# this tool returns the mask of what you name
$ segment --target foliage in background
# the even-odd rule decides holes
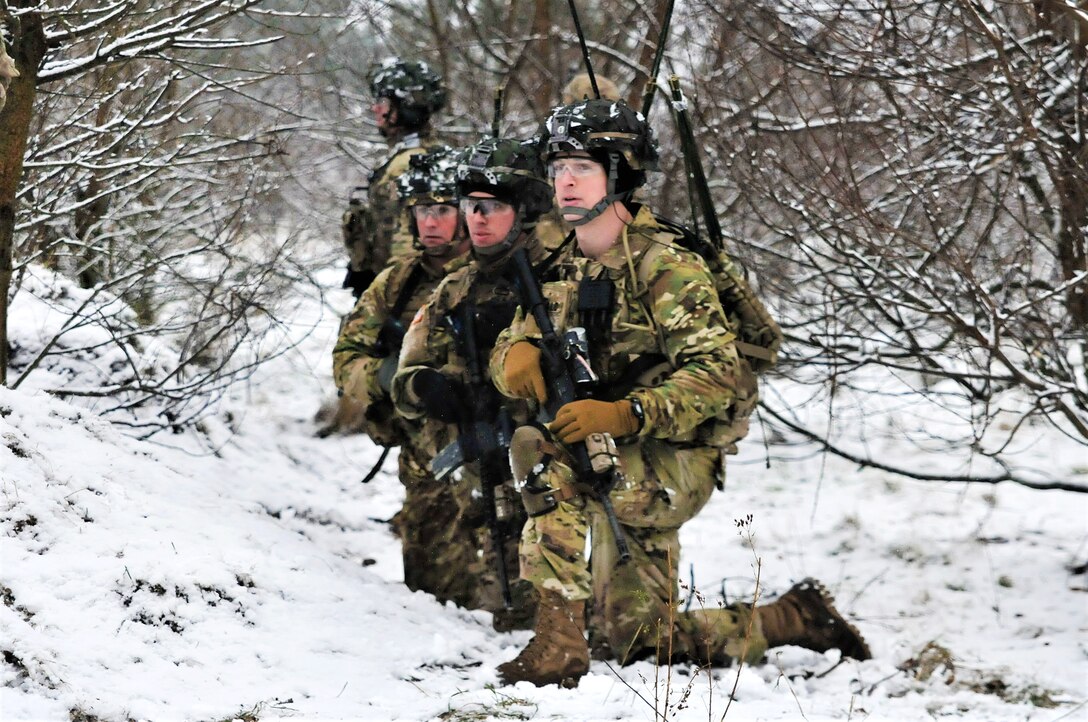
[[[662,73],[678,73],[688,96],[719,217],[731,247],[790,334],[779,375],[812,388],[808,404],[786,408],[768,385],[762,418],[779,454],[812,442],[851,459],[924,478],[1012,479],[1046,488],[1063,481],[1034,477],[1018,458],[1040,434],[1062,433],[1088,444],[1086,236],[1088,232],[1088,16],[1066,0],[1006,3],[959,0],[892,5],[874,0],[718,2],[692,0],[676,6]],[[495,87],[507,88],[503,133],[532,134],[570,77],[584,68],[566,1],[419,0],[172,2],[165,7],[129,0],[93,12],[70,7],[52,14],[14,4],[4,12],[21,29],[12,56],[25,59],[36,12],[48,43],[32,82],[40,91],[27,129],[26,175],[19,189],[15,272],[38,261],[125,299],[147,329],[159,329],[182,349],[180,369],[222,369],[254,331],[245,319],[278,317],[286,286],[339,259],[338,216],[350,192],[383,157],[385,146],[370,117],[367,77],[373,63],[392,53],[428,60],[445,76],[450,105],[435,119],[439,135],[456,146],[474,141],[490,127]],[[615,80],[633,105],[639,105],[667,4],[664,0],[578,2],[596,71]],[[647,190],[654,207],[691,222],[683,165],[664,92],[649,114],[661,142],[664,173]],[[911,438],[922,453],[914,460],[883,459],[879,441],[891,436]],[[865,438],[843,438],[834,421],[854,414],[873,419]],[[962,473],[928,472],[920,461],[952,455]],[[193,13],[223,17],[197,33],[174,19]],[[306,234],[321,251],[299,258],[295,241]],[[154,27],[181,29],[161,43],[149,42]]]

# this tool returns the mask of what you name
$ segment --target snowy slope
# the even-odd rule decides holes
[[[790,449],[796,460],[763,466],[763,448],[754,438],[731,469],[729,484],[683,532],[685,583],[693,577],[705,605],[717,604],[722,587],[731,601],[751,594],[757,577],[767,599],[808,575],[824,580],[867,637],[876,658],[863,664],[793,648],[773,650],[766,666],[703,672],[641,663],[621,670],[597,662],[577,690],[496,687],[495,664],[514,656],[530,634],[493,632],[488,614],[443,606],[400,585],[399,551],[386,522],[401,502],[399,484],[387,471],[365,487],[358,482],[378,455],[365,437],[315,438],[312,414],[331,390],[328,359],[344,297],[334,310],[300,298],[297,328],[317,327],[295,351],[270,363],[205,425],[217,454],[196,454],[192,438],[134,441],[91,413],[34,390],[0,391],[0,720],[224,720],[228,719],[383,720],[557,719],[572,720],[719,720],[736,685],[729,720],[918,720],[947,717],[974,720],[1088,720],[1088,598],[1085,580],[1065,568],[1088,555],[1088,496],[1066,492],[1039,492],[1008,484],[967,486],[906,481]],[[1083,447],[1062,446],[1056,437],[1039,457],[1057,473],[1084,476]]]

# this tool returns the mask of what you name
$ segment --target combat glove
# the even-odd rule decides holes
[[[640,423],[633,410],[631,402],[625,399],[613,402],[586,399],[570,402],[559,409],[549,428],[561,441],[568,444],[582,441],[594,433],[608,433],[617,438],[636,433],[639,429]]]
[[[545,382],[542,374],[540,362],[541,353],[538,347],[528,341],[519,341],[511,346],[507,353],[504,364],[504,379],[511,393],[518,398],[535,399],[542,403],[546,401],[547,397]]]
[[[462,384],[433,369],[425,368],[415,373],[411,380],[411,392],[419,400],[418,404],[428,417],[447,423],[454,423],[459,419],[458,409],[467,397]]]

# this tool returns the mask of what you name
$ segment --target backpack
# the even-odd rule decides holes
[[[644,287],[648,285],[651,265],[665,247],[674,244],[703,258],[710,269],[717,293],[731,330],[736,336],[735,344],[739,359],[735,402],[711,421],[705,422],[696,430],[696,439],[699,444],[721,449],[728,454],[737,454],[737,443],[748,434],[750,417],[759,404],[758,376],[775,366],[783,338],[780,327],[752,289],[740,269],[724,250],[718,250],[686,228],[669,220],[657,217],[658,223],[670,237],[667,242],[654,242],[643,254],[637,270],[638,280]],[[663,356],[669,357],[662,345]]]

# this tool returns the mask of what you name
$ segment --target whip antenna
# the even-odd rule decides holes
[[[568,0],[569,5],[575,28],[579,41],[589,79],[596,99],[600,99],[601,96],[591,62],[588,49],[575,4],[575,0]]]
[[[647,80],[647,84],[644,92],[642,109],[641,110],[643,117],[647,117],[653,102],[655,92],[657,88],[657,77],[663,57],[672,16],[675,0],[669,0],[665,13],[657,46],[651,72]]]

